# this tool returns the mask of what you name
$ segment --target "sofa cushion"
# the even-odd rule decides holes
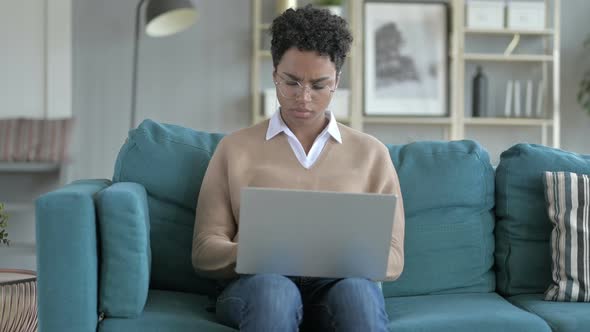
[[[501,154],[500,162],[496,171],[496,252],[495,250],[498,291],[505,295],[544,293],[551,281],[551,257],[549,241],[552,228],[547,212],[544,190],[543,177],[546,171],[563,171],[589,174],[590,170],[590,157],[544,146],[532,144],[517,144]]]
[[[209,299],[205,296],[194,294],[166,291],[150,290],[145,308],[142,314],[136,318],[111,318],[107,316],[99,325],[98,332],[119,332],[123,331],[128,332],[153,332],[168,331],[181,332],[208,331],[212,332],[235,331],[216,322],[214,313],[209,312],[207,309],[211,305]]]
[[[405,214],[405,266],[400,278],[393,282],[384,283],[383,289],[385,297],[445,293],[478,292],[486,293],[495,290],[495,277],[492,270],[494,246],[493,232],[494,220],[493,210],[494,202],[494,172],[487,153],[478,143],[468,140],[452,142],[420,142],[399,146],[388,145],[392,159],[398,173],[404,202]]]
[[[149,285],[151,258],[149,232],[150,228],[146,192],[142,185],[134,183],[116,183],[98,193],[96,201],[98,213],[99,239],[101,250],[99,275],[99,311],[111,316],[122,317],[135,317],[140,314],[144,307],[147,296]]]
[[[590,331],[590,303],[572,302],[567,303],[546,301],[543,298],[543,294],[527,294],[510,297],[508,300],[517,306],[537,315],[545,320],[554,332],[571,332]]]
[[[589,221],[590,197],[590,175],[586,175],[567,172],[545,172],[545,188],[548,206],[548,214],[553,226],[551,239],[552,275],[553,282],[545,293],[545,299],[555,301],[590,302],[590,274],[590,225]]]
[[[192,237],[195,220],[195,209],[202,180],[210,159],[222,135],[201,132],[175,125],[161,124],[146,119],[138,128],[130,131],[129,137],[121,149],[116,162],[113,182],[134,182],[143,185],[147,190],[151,225],[152,269],[151,288],[194,292],[205,294],[215,292],[214,281],[198,278],[192,268],[191,257]]]
[[[467,331],[489,332],[502,331],[536,332],[551,331],[548,325],[540,318],[511,304],[496,293],[485,293],[475,294],[466,294],[431,295],[393,298],[386,298],[386,310],[390,319],[389,330],[399,332],[409,331],[413,332],[422,331],[454,332]]]

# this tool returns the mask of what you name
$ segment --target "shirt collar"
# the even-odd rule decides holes
[[[266,135],[266,140],[270,140],[281,132],[290,133],[290,130],[283,120],[280,114],[280,110],[277,110],[270,119]],[[329,122],[326,128],[320,135],[324,134],[326,132],[339,143],[342,143],[341,133],[338,127],[338,124],[334,115],[331,111],[327,110],[325,113],[327,118],[329,118]]]

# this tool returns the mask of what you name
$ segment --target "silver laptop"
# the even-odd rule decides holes
[[[289,276],[323,277],[330,278],[361,277],[377,280],[385,279],[397,197],[393,195],[325,192],[262,188],[249,188],[242,189],[239,228],[238,250],[236,272],[242,274],[274,273]]]

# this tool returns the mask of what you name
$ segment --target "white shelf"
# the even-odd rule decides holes
[[[468,117],[464,119],[464,123],[470,125],[475,125],[506,126],[537,126],[552,125],[552,121],[548,119],[519,118],[488,118],[484,117],[480,118],[472,118]]]
[[[34,242],[10,241],[10,246],[4,246],[0,248],[5,249],[9,249],[9,248],[18,250],[19,249],[21,250],[30,252],[35,253],[36,245]]]
[[[0,252],[9,254],[24,255],[36,255],[36,244],[33,242],[23,242],[11,241],[9,246],[3,245],[5,244],[0,244]],[[0,268],[5,268],[5,266],[0,266]]]
[[[46,172],[54,172],[60,169],[60,163],[40,162],[0,162],[0,172],[21,173]]]
[[[450,79],[449,100],[450,114],[443,116],[416,116],[368,115],[363,113],[363,44],[358,42],[364,36],[363,1],[349,1],[349,25],[355,38],[349,56],[350,107],[350,117],[349,122],[352,127],[361,131],[365,125],[403,125],[430,126],[436,129],[443,128],[445,139],[454,140],[466,138],[466,128],[473,129],[478,126],[513,128],[520,126],[526,126],[542,132],[542,144],[550,141],[555,148],[560,146],[559,96],[559,80],[550,80],[551,77],[559,77],[560,45],[560,0],[543,0],[548,8],[553,8],[553,14],[547,13],[547,21],[552,23],[546,28],[535,30],[512,29],[508,28],[496,29],[479,29],[466,27],[465,16],[465,4],[468,0],[448,0],[452,12],[449,28],[452,32],[448,50],[450,58],[448,73]],[[510,70],[511,66],[531,64],[541,66],[546,91],[552,95],[548,95],[545,107],[552,110],[553,118],[475,118],[465,117],[465,73],[467,65],[474,62],[497,63]],[[260,66],[271,57],[270,51],[262,49],[261,37],[271,26],[262,20],[262,0],[253,0],[252,12],[253,20],[252,31],[253,35],[251,91],[256,98],[252,98],[252,117],[255,122],[262,120],[259,93],[260,85]],[[516,54],[504,55],[504,48],[482,52],[466,52],[473,39],[480,40],[493,37],[500,38],[512,37],[517,35],[544,43],[544,51],[539,51],[540,54]],[[346,119],[337,120],[346,123]]]
[[[398,124],[437,125],[450,125],[452,120],[448,117],[413,117],[391,116],[363,116],[363,122],[369,124]]]
[[[5,211],[9,213],[25,211],[29,211],[33,209],[34,209],[34,204],[30,203],[20,203],[2,202],[4,205]]]
[[[553,147],[560,148],[560,90],[560,46],[561,33],[560,29],[561,7],[561,0],[543,0],[545,7],[552,10],[546,13],[545,18],[550,25],[534,30],[504,28],[496,29],[483,29],[466,27],[465,7],[467,0],[451,0],[453,13],[452,17],[454,34],[451,44],[452,61],[451,68],[453,82],[451,86],[452,95],[451,104],[452,114],[456,115],[453,119],[452,129],[456,128],[451,136],[458,140],[466,137],[466,128],[481,127],[502,128],[530,127],[541,132],[540,144],[547,144],[550,140]],[[549,118],[502,117],[486,118],[474,118],[465,116],[465,95],[466,65],[473,62],[495,62],[510,70],[511,66],[522,64],[533,64],[540,67],[542,79],[545,84],[543,88],[548,94],[545,100],[547,109],[551,109],[553,116]],[[468,52],[464,51],[476,40],[494,37],[527,37],[539,44],[543,44],[543,52],[528,54],[515,54],[511,52],[504,54],[504,50],[497,48],[497,53],[481,52]],[[512,42],[507,48],[512,49]]]
[[[534,30],[505,29],[485,29],[469,28],[465,28],[465,34],[472,34],[503,35],[513,35],[518,34],[522,35],[543,36],[550,36],[554,34],[554,32],[552,29]]]
[[[464,59],[468,61],[488,61],[511,62],[546,62],[553,61],[553,57],[549,55],[511,55],[495,54],[473,53],[464,53]]]

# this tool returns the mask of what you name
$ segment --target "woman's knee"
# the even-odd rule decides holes
[[[296,285],[289,279],[283,276],[275,274],[260,274],[247,277],[246,276],[245,285],[251,295],[250,301],[254,306],[254,304],[265,307],[280,307],[291,306],[297,308],[302,305],[301,295]]]
[[[221,322],[227,325],[248,330],[268,330],[271,326],[276,327],[280,326],[286,330],[294,330],[302,320],[302,302],[300,293],[296,285],[289,279],[280,275],[268,274],[259,274],[261,275],[244,276],[234,285],[218,298],[217,307],[217,315]]]
[[[330,290],[327,299],[330,305],[358,305],[364,307],[374,307],[372,308],[383,306],[383,300],[382,293],[379,287],[375,282],[361,278],[349,278],[338,281]]]
[[[388,322],[387,315],[381,290],[377,284],[369,280],[357,278],[347,278],[339,281],[332,287],[321,305],[326,313],[324,320],[324,325],[334,327],[338,330],[345,331],[387,331],[386,326]]]

